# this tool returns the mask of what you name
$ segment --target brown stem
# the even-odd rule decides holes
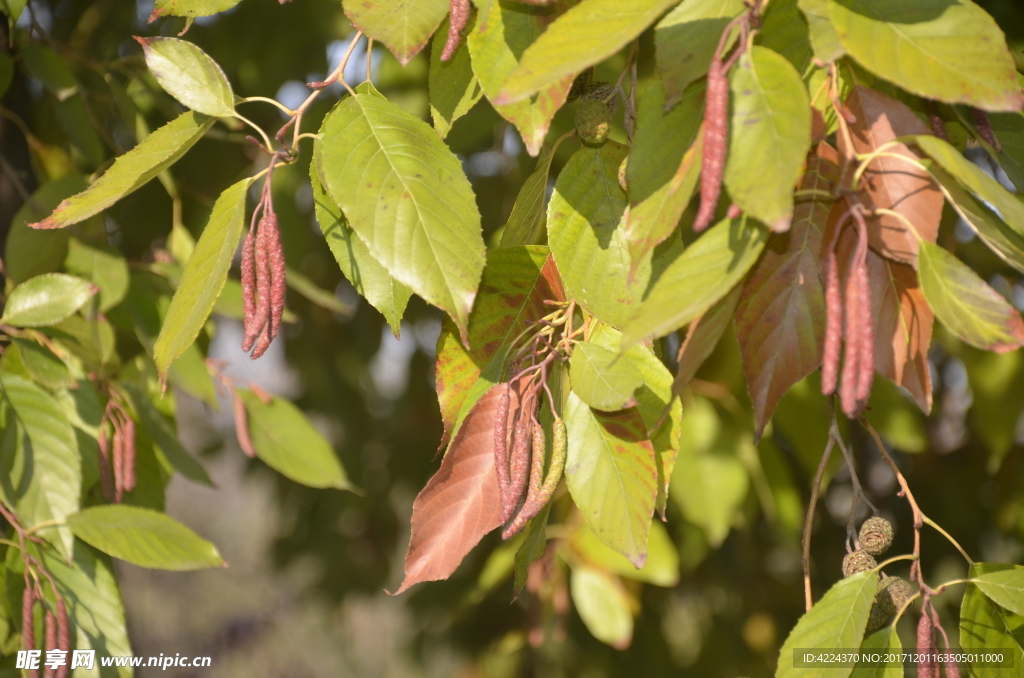
[[[836,440],[830,434],[813,482],[802,538],[802,560],[806,610],[810,610],[813,605],[813,601],[810,574],[810,557],[811,535],[816,506],[823,476]]]

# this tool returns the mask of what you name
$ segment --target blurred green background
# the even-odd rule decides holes
[[[182,441],[203,460],[217,486],[203,489],[175,476],[168,489],[166,510],[218,545],[230,569],[182,574],[149,571],[118,564],[135,654],[210,655],[213,668],[170,671],[159,675],[287,678],[451,676],[770,676],[782,641],[803,610],[799,538],[811,480],[826,439],[825,403],[814,375],[787,395],[765,437],[756,445],[736,341],[728,334],[686,395],[683,450],[705,461],[679,465],[665,528],[679,553],[678,583],[670,588],[623,580],[638,609],[633,644],[621,651],[595,641],[565,598],[564,575],[544,602],[529,593],[511,602],[510,554],[495,533],[484,540],[449,581],[419,585],[398,598],[385,595],[400,583],[412,500],[434,470],[441,426],[431,374],[441,314],[415,298],[408,308],[399,341],[343,278],[314,221],[306,158],[275,174],[275,199],[289,264],[353,309],[351,315],[333,313],[294,294],[288,300],[298,319],[262,360],[252,363],[239,351],[240,323],[220,317],[209,354],[229,362],[228,373],[294,399],[330,439],[362,495],[301,487],[240,454],[229,413],[177,394]],[[12,174],[29,192],[66,175],[90,175],[136,142],[138,112],[151,130],[175,115],[177,105],[149,78],[132,35],[176,35],[185,21],[172,18],[146,24],[153,3],[118,0],[41,0],[30,5],[42,31],[29,36],[24,19],[13,34],[0,27],[0,53],[20,53],[44,45],[63,58],[81,89],[65,99],[45,63],[6,59],[11,76],[0,119],[0,236],[5,242],[21,202]],[[1024,527],[1024,367],[1020,354],[985,354],[951,340],[938,326],[930,357],[935,385],[933,413],[926,418],[896,387],[877,379],[869,417],[887,438],[924,511],[948,530],[978,561],[1022,562]],[[293,107],[338,60],[352,32],[338,0],[245,0],[233,10],[195,22],[186,36],[219,61],[239,96],[271,96]],[[494,242],[533,163],[515,131],[483,99],[447,136],[477,192],[486,240]],[[197,236],[219,191],[264,162],[242,131],[219,126],[171,170],[182,196],[182,222]],[[107,210],[107,239],[136,261],[152,260],[172,229],[172,202],[157,180]],[[817,515],[812,554],[816,597],[838,578],[852,489],[838,454]],[[893,554],[912,550],[910,512],[862,428],[844,428],[869,495],[897,528]],[[428,120],[428,48],[404,68],[380,47],[372,52],[373,79],[385,96]],[[1020,279],[947,214],[939,240],[1019,305],[1024,306]],[[966,575],[966,565],[946,541],[924,532],[924,574],[931,584]],[[1014,0],[980,2],[1002,23],[1020,63],[1024,61],[1024,17]],[[944,623],[954,637],[961,591],[955,588],[935,599]],[[285,119],[270,105],[248,104],[241,111],[271,131]],[[304,131],[313,131],[340,93],[337,85],[307,114]],[[358,46],[346,74],[353,85],[363,79],[367,54]],[[597,68],[597,79],[614,81],[624,61],[622,55]],[[556,116],[549,140],[571,129],[571,106]],[[640,78],[649,74],[653,42],[644,34]],[[552,177],[574,149],[565,143],[556,155]],[[53,234],[39,234],[39,252],[59,246]],[[554,511],[557,521],[572,524],[564,500]],[[662,352],[673,355],[679,337],[668,337]],[[905,576],[905,562],[888,570]]]

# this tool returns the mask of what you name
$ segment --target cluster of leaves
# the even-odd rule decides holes
[[[8,603],[26,569],[56,578],[81,557],[105,563],[88,545],[129,562],[172,569],[220,564],[213,548],[158,512],[170,472],[209,482],[175,438],[173,405],[160,395],[167,384],[213,405],[219,383],[234,401],[240,445],[288,477],[313,487],[350,487],[330,446],[291,403],[234,384],[204,358],[213,312],[251,322],[251,292],[230,276],[254,186],[265,175],[261,206],[270,194],[274,167],[296,162],[301,140],[312,138],[311,185],[317,220],[341,271],[397,332],[413,293],[447,314],[438,343],[436,382],[444,429],[442,465],[415,501],[403,589],[450,576],[481,539],[512,517],[500,467],[507,439],[502,401],[511,381],[545,363],[532,397],[545,403],[535,425],[551,443],[565,427],[564,488],[491,561],[564,618],[566,589],[593,635],[617,648],[629,645],[639,606],[630,579],[671,587],[678,579],[678,554],[654,513],[665,517],[670,494],[697,516],[704,481],[744,472],[742,462],[700,453],[713,444],[686,434],[700,407],[684,412],[681,396],[733,320],[759,438],[786,392],[821,367],[825,394],[835,389],[842,341],[846,343],[840,396],[851,419],[862,413],[876,372],[907,390],[924,412],[931,410],[932,386],[927,357],[935,316],[958,340],[1001,353],[1024,346],[1024,321],[1004,297],[937,241],[945,203],[1012,269],[1024,273],[1024,207],[1018,198],[962,155],[970,144],[987,150],[1020,192],[1024,187],[1022,80],[995,21],[969,0],[761,0],[685,0],[516,2],[419,0],[400,3],[343,3],[356,32],[348,53],[366,35],[406,64],[432,40],[429,77],[432,127],[379,93],[370,81],[349,89],[313,135],[302,130],[303,115],[322,90],[345,74],[347,56],[296,110],[277,103],[289,120],[273,136],[238,113],[239,99],[217,62],[184,38],[139,38],[149,73],[135,74],[142,97],[160,88],[188,109],[135,144],[88,186],[50,183],[28,199],[7,243],[8,291],[0,327],[8,338],[1,363],[6,475],[1,496],[21,541],[8,544]],[[176,221],[166,251],[131,266],[109,245],[98,215],[155,177],[179,200],[169,170],[203,135],[216,134],[218,119],[253,126],[271,166],[222,190],[198,242]],[[444,137],[483,96],[519,132],[530,155],[540,155],[494,248],[485,247],[476,195]],[[622,100],[624,134],[591,145],[567,135],[545,146],[548,129],[578,80],[626,48],[628,54],[614,93]],[[788,675],[793,647],[857,647],[862,640],[878,575],[866,573],[841,581],[803,618],[784,647],[778,675]],[[57,53],[25,36],[22,62],[62,102],[81,102],[74,76]],[[977,609],[1017,614],[1021,587],[979,565],[967,597]],[[204,17],[236,2],[159,1],[152,16]],[[87,594],[64,584],[78,647],[97,646],[76,611]],[[122,483],[111,506],[101,487],[110,462],[115,476],[131,458],[135,483]],[[721,543],[742,496],[703,524],[712,543]],[[292,289],[336,311],[338,301],[288,269]],[[532,448],[534,468],[554,467],[558,449],[542,443]],[[556,177],[550,177],[555,150],[565,142],[576,149]],[[689,327],[674,362],[660,339]],[[73,105],[66,112],[71,140],[88,138]],[[19,644],[16,606],[8,608],[7,649]],[[1007,628],[980,646],[1019,647]],[[971,607],[960,626],[974,628],[983,613]],[[562,522],[559,539],[546,538],[552,514]],[[51,417],[64,428],[59,438],[38,422]],[[71,162],[55,153],[36,152],[40,162]],[[134,88],[118,89],[130,113]],[[893,626],[884,631],[886,647],[899,642]]]

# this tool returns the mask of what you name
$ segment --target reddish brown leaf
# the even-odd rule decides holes
[[[833,200],[823,195],[809,195],[796,201],[791,229],[784,233],[773,233],[769,238],[765,251],[743,286],[735,317],[737,334],[749,391],[754,408],[756,435],[760,435],[782,396],[796,383],[821,365],[825,312],[824,291],[820,275],[822,242]],[[822,142],[810,157],[798,190],[813,190],[831,193],[839,178],[838,158],[834,149]]]
[[[918,284],[916,271],[909,266],[888,260],[869,250],[867,258],[868,276],[871,288],[871,306],[875,322],[874,335],[874,351],[875,371],[907,390],[925,413],[930,412],[932,401],[932,386],[927,354],[931,342],[934,314],[928,305]],[[856,244],[855,231],[848,229],[841,237],[837,247],[837,255],[843,266],[841,275],[845,285],[847,273],[846,265]]]
[[[411,539],[405,562],[405,577],[396,595],[419,582],[445,579],[453,573],[468,552],[488,533],[501,525],[501,503],[497,476],[494,466],[494,422],[504,385],[498,385],[491,388],[477,403],[464,421],[440,467],[414,501],[411,523]]]
[[[872,161],[864,175],[858,197],[869,210],[880,208],[895,211],[912,225],[922,239],[935,243],[944,200],[939,188],[928,172],[915,167],[911,163],[891,157],[879,157]],[[851,157],[856,153],[870,153],[898,137],[906,135],[930,134],[931,130],[905,104],[869,88],[858,86],[851,90],[845,104],[857,119],[850,127],[854,149],[848,149],[843,134],[838,135],[841,154]],[[917,267],[918,237],[908,232],[905,221],[891,215],[880,215],[867,219],[870,246],[884,256]],[[902,144],[896,144],[885,151],[917,160],[919,156]],[[845,177],[843,182],[849,182],[852,177]]]
[[[550,313],[552,309],[543,300],[565,300],[556,266],[544,247],[508,247],[490,251],[469,323],[469,351],[462,344],[454,324],[446,317],[438,343],[435,380],[444,428],[443,446],[450,436],[470,400],[483,394],[487,385],[498,382],[509,346],[530,323]],[[478,384],[481,379],[487,382]]]

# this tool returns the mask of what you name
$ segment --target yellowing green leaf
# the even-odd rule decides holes
[[[368,83],[359,87],[356,95],[345,99],[325,118],[321,131],[318,173],[327,193],[343,211],[352,227],[373,255],[394,278],[449,314],[464,334],[484,263],[484,248],[475,196],[458,160],[430,126],[383,98]]]
[[[213,544],[201,538],[190,529],[165,514],[141,507],[122,505],[107,505],[87,508],[68,517],[67,524],[78,538],[109,555],[141,567],[177,571],[195,570],[223,566],[224,562]]]
[[[315,168],[315,161],[310,166],[310,174],[316,218],[330,249],[343,273],[358,293],[367,299],[384,316],[395,335],[399,334],[402,317],[412,292],[409,288],[396,281],[370,253],[364,243],[352,229],[341,210],[324,192]]]
[[[832,62],[842,57],[845,53],[840,37],[832,23],[829,5],[829,0],[798,0],[798,5],[805,17],[809,28],[809,38],[815,57],[825,62]]]
[[[473,29],[466,38],[472,59],[472,67],[486,96],[499,114],[514,125],[520,133],[530,155],[537,155],[542,145],[552,119],[567,97],[574,75],[569,72],[542,87],[534,97],[513,102],[498,102],[502,87],[520,63],[525,51],[537,40],[544,30],[544,26],[556,16],[554,7],[532,6],[509,0],[493,0],[482,7]]]
[[[573,567],[570,583],[571,594],[576,609],[588,629],[595,638],[618,649],[624,649],[631,643],[634,623],[628,597],[617,579],[605,572],[586,566]]]
[[[462,40],[453,57],[447,63],[440,60],[447,37],[448,22],[447,18],[435,33],[431,50],[428,82],[431,116],[434,128],[442,139],[446,137],[455,121],[470,111],[484,94],[473,72],[469,49]]]
[[[7,300],[0,322],[17,327],[40,327],[54,325],[66,319],[85,304],[92,296],[94,292],[92,285],[87,281],[71,275],[56,273],[49,273],[32,278],[14,288]]]
[[[729,154],[724,177],[730,196],[744,212],[768,225],[776,232],[789,229],[793,210],[793,191],[801,175],[805,158],[810,148],[811,121],[809,96],[798,72],[785,58],[767,48],[755,46],[739,59],[731,77],[732,111],[730,126]]]
[[[17,376],[0,374],[0,498],[16,514],[25,529],[31,528],[41,523],[55,521],[62,524],[67,516],[78,510],[81,491],[81,461],[73,429],[56,400],[33,384]],[[58,526],[40,529],[39,536],[52,543],[65,558],[70,558],[73,548],[73,536],[66,526]]]
[[[869,570],[838,581],[798,622],[795,628],[791,631],[780,652],[776,678],[819,678],[840,676],[851,671],[850,667],[837,670],[831,666],[819,664],[811,668],[794,668],[794,648],[813,648],[815,652],[825,653],[842,648],[858,648],[861,644],[877,585],[878,575]]]
[[[119,157],[107,171],[84,191],[63,201],[50,216],[32,226],[39,229],[62,228],[81,221],[104,210],[125,196],[141,187],[166,168],[178,160],[213,125],[214,119],[192,111],[187,111],[179,117],[155,131],[136,147]]]
[[[1001,606],[1018,615],[1024,615],[1024,567],[1015,566],[1010,569],[985,573],[975,578],[975,585],[990,598]]]
[[[238,4],[241,0],[157,0],[148,20],[151,23],[161,16],[180,16],[193,18],[213,15],[231,8]]]
[[[257,456],[273,468],[289,478],[310,487],[325,488],[352,489],[345,472],[331,445],[313,426],[303,413],[288,400],[276,397],[268,405],[249,390],[237,390],[237,395],[242,398],[248,413],[249,432]]]
[[[969,583],[962,602],[960,613],[960,645],[965,652],[979,651],[983,652],[996,648],[1005,648],[1007,662],[1001,666],[990,666],[977,663],[971,667],[971,678],[1020,678],[1024,673],[1024,640],[1021,636],[1021,630],[1024,626],[1024,617],[998,605],[982,592],[978,586]],[[974,563],[969,570],[970,577],[983,576],[1005,571],[1014,571],[1016,566],[999,563]]]
[[[535,167],[522,186],[502,234],[500,247],[522,246],[535,244],[543,231],[545,223],[548,180],[555,149],[545,149],[539,158]]]
[[[154,359],[160,373],[166,374],[170,364],[192,344],[205,323],[223,287],[241,236],[246,210],[246,194],[252,179],[247,178],[236,183],[224,191],[216,201],[208,221],[185,268],[179,285],[172,300],[154,348]]]
[[[51,390],[56,390],[75,386],[75,382],[66,364],[48,348],[41,344],[25,339],[13,338],[12,342],[17,349],[21,361],[32,380]]]
[[[93,282],[98,289],[98,311],[106,312],[121,302],[127,293],[129,282],[129,272],[127,262],[119,252],[107,246],[94,247],[83,243],[76,239],[70,239],[69,244],[69,251],[64,263],[65,270]]]
[[[937,245],[922,240],[918,268],[921,288],[929,305],[949,331],[967,343],[982,349],[1004,352],[1012,351],[1024,344],[1024,325],[1019,312],[969,268],[952,254]]]
[[[669,265],[623,329],[623,347],[629,347],[647,338],[663,336],[689,323],[727,294],[738,281],[742,279],[761,253],[768,231],[755,222],[743,218],[734,220],[725,219],[710,229]]]
[[[569,295],[597,318],[615,327],[622,327],[645,291],[651,276],[650,260],[643,261],[630,279],[631,262],[624,232],[619,226],[626,206],[626,197],[618,182],[618,171],[627,151],[626,147],[609,140],[601,148],[583,147],[575,153],[559,174],[548,208],[548,241]]]
[[[669,12],[655,27],[656,62],[665,90],[665,105],[670,108],[678,102],[689,85],[706,74],[722,34],[727,24],[744,10],[744,3],[740,0],[686,0]],[[728,39],[727,47],[735,44],[736,33]]]
[[[638,568],[643,567],[647,557],[648,537],[657,494],[658,478],[654,451],[639,413],[632,409],[612,414],[595,412],[574,394],[570,393],[565,409],[568,445],[565,475],[569,491],[587,523],[601,542],[625,556]]]
[[[211,116],[225,117],[234,115],[234,96],[229,82],[218,64],[201,49],[187,41],[168,37],[135,38],[143,48],[147,65],[163,89],[185,106],[197,112]]]
[[[618,353],[593,343],[582,341],[574,344],[570,365],[570,376],[573,392],[589,406],[604,411],[617,411],[631,405],[634,392],[644,384],[643,378],[639,371],[629,360],[621,359]]]
[[[648,557],[645,567],[638,569],[623,556],[601,543],[586,524],[581,525],[573,534],[570,543],[575,554],[585,562],[612,573],[628,578],[664,587],[673,587],[679,582],[679,555],[663,523],[653,520],[648,543]]]
[[[637,36],[678,0],[632,0],[626,4],[618,0],[583,0],[553,22],[542,36],[526,50],[518,67],[511,73],[498,98],[496,103],[511,103],[525,98],[560,79],[601,61],[615,53]]]
[[[1014,62],[1007,48],[1004,34],[991,16],[970,0],[829,0],[830,16],[843,46],[850,55],[871,72],[917,95],[950,103],[963,103],[991,111],[1016,111],[1024,107],[1024,97],[1016,81]]]
[[[416,55],[420,52],[446,15],[449,7],[447,0],[390,0],[383,2],[376,0],[345,0],[343,4],[345,13],[355,26],[369,37],[384,44],[404,66]]]

